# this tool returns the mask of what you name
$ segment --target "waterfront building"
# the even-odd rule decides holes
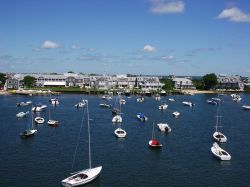
[[[175,89],[195,89],[194,85],[193,84],[191,79],[189,78],[181,78],[173,77],[172,80],[173,85]]]
[[[117,75],[95,75],[91,76],[87,75],[73,73],[55,74],[49,74],[36,73],[32,74],[15,74],[11,75],[11,76],[7,82],[7,89],[18,89],[24,87],[23,80],[25,76],[31,76],[35,78],[37,87],[49,87],[53,86],[53,87],[57,86],[62,87],[74,87],[89,88],[93,88],[102,90],[106,90],[114,88],[124,89],[128,89],[139,88],[143,90],[157,90],[162,88],[164,84],[160,83],[159,78],[155,76],[156,77],[148,76],[137,76]]]
[[[237,75],[233,76],[229,76],[225,74],[221,74],[217,76],[218,85],[217,83],[216,88],[217,89],[221,89],[232,90],[236,90],[243,91],[244,89],[244,84],[241,80],[241,77]]]

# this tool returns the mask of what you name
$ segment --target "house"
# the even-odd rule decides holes
[[[233,76],[229,76],[225,74],[221,74],[217,76],[218,85],[217,83],[216,88],[217,89],[221,89],[232,90],[236,90],[243,91],[244,89],[244,84],[241,80],[241,77],[237,75]]]
[[[178,78],[174,77],[173,79],[172,77],[172,82],[175,89],[195,89],[194,85],[193,84],[191,79],[189,78]]]
[[[5,83],[5,86],[4,86],[6,90],[15,90],[19,88],[19,80],[15,78],[8,78]]]

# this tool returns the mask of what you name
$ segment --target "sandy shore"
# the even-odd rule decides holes
[[[9,92],[4,90],[0,90],[0,95],[9,95],[10,93]]]
[[[242,91],[224,91],[210,90],[185,90],[184,92],[192,94],[228,94],[234,92],[244,92]]]

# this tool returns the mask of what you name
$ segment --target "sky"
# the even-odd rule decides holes
[[[32,73],[61,73],[69,71],[87,73],[108,74],[134,74],[194,76],[201,76],[210,73],[246,76],[250,77],[250,0],[245,0],[0,0],[0,72]]]

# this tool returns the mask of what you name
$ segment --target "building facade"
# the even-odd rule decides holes
[[[221,74],[217,76],[218,85],[217,83],[216,88],[217,89],[233,90],[237,90],[242,91],[244,90],[244,84],[241,80],[241,77],[237,75],[235,76],[230,76],[223,74]]]
[[[172,77],[172,83],[175,89],[181,89],[179,90],[186,89],[195,89],[195,88],[193,84],[191,79],[189,78],[178,78],[174,77],[173,79]]]

